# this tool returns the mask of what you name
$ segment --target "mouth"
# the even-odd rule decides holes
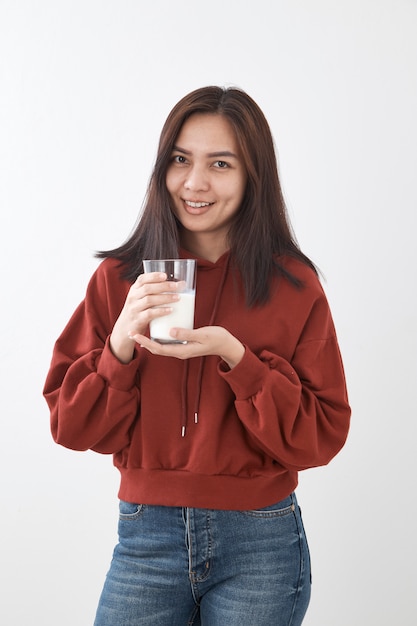
[[[213,204],[215,203],[211,202],[196,202],[185,200],[184,199],[184,203],[191,208],[196,208],[201,209],[199,208],[204,208]]]
[[[193,215],[200,215],[206,212],[208,208],[215,204],[212,202],[193,201],[182,199],[184,205],[187,212]]]

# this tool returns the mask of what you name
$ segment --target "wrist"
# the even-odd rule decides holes
[[[128,364],[133,359],[135,346],[135,342],[128,337],[122,340],[113,334],[110,337],[109,346],[113,354],[120,362],[124,364]]]
[[[223,347],[227,349],[222,351],[221,357],[223,361],[227,364],[230,369],[233,369],[241,361],[243,357],[245,352],[245,348],[243,344],[237,339],[233,336],[233,341]]]

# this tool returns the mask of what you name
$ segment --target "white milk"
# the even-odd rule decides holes
[[[169,333],[171,328],[176,327],[191,329],[193,328],[194,318],[195,295],[195,291],[186,291],[179,294],[181,299],[171,304],[173,311],[169,314],[152,320],[150,324],[150,330],[151,338],[158,341],[167,342],[176,342]]]

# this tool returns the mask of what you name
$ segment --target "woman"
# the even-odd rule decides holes
[[[302,253],[292,235],[280,187],[272,138],[262,111],[242,90],[207,87],[188,94],[173,108],[164,125],[142,217],[130,238],[119,248],[98,254],[103,260],[90,281],[86,294],[56,344],[44,392],[51,411],[52,434],[56,442],[70,448],[112,454],[121,474],[119,536],[97,611],[95,626],[179,625],[295,626],[301,624],[310,599],[310,558],[295,491],[298,471],[328,463],[343,445],[348,432],[350,413],[341,358],[330,311],[312,262]],[[161,344],[149,339],[149,321],[167,314],[178,297],[176,282],[166,282],[166,274],[142,273],[143,258],[197,258],[195,330],[172,328],[171,337],[186,343]]]

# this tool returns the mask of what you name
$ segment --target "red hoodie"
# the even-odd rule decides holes
[[[44,391],[51,413],[51,428],[55,442],[76,450],[91,450],[114,455],[114,463],[121,473],[120,499],[136,503],[219,509],[254,509],[273,504],[290,494],[297,485],[297,471],[327,464],[343,446],[348,432],[350,416],[343,367],[329,307],[318,278],[309,267],[294,259],[285,258],[285,268],[304,282],[304,287],[296,288],[285,278],[274,279],[271,300],[265,305],[247,309],[241,279],[229,268],[227,253],[215,263],[198,259],[195,328],[214,324],[226,328],[245,345],[244,358],[232,370],[217,356],[182,360],[154,355],[138,347],[130,364],[120,363],[109,348],[109,336],[123,306],[130,284],[120,278],[116,260],[107,259],[100,264],[90,281],[85,298],[76,310],[56,343]],[[182,249],[181,257],[192,256]]]

